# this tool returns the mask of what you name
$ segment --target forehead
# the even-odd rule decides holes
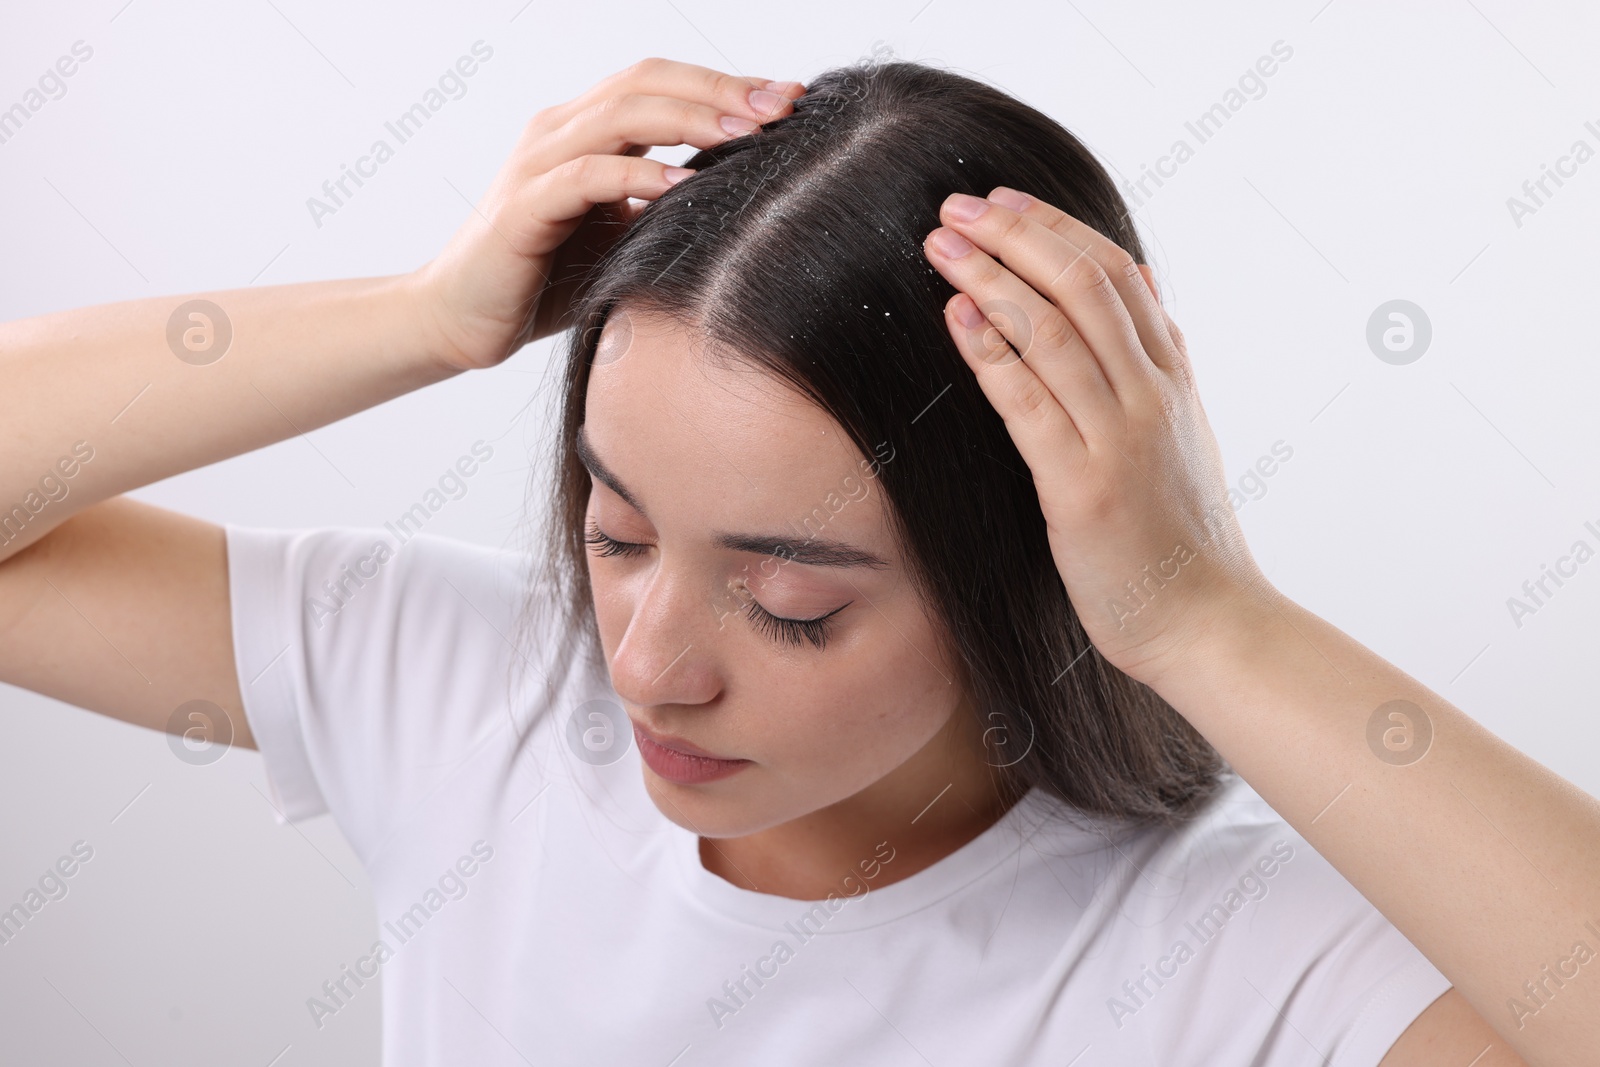
[[[852,497],[852,503],[831,518],[832,536],[852,535],[888,547],[871,534],[881,533],[880,497],[863,467],[865,458],[829,414],[759,367],[713,359],[702,334],[682,322],[654,313],[618,309],[609,317],[598,346],[586,393],[585,436],[602,461],[637,495],[653,519],[659,513],[696,518],[701,525],[745,530],[783,528],[826,504],[830,495]]]

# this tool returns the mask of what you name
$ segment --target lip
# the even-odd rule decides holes
[[[644,762],[660,777],[679,784],[693,784],[721,779],[734,773],[753,762],[746,759],[730,759],[719,757],[680,739],[654,734],[635,722],[631,724]]]

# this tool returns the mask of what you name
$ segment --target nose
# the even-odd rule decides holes
[[[704,583],[688,575],[672,575],[661,567],[637,588],[637,594],[614,605],[621,634],[615,645],[610,664],[613,688],[621,698],[637,706],[707,703],[721,690],[718,654],[720,639],[719,612]]]

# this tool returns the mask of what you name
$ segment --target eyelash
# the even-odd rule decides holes
[[[793,620],[773,615],[751,598],[746,612],[753,624],[766,633],[768,637],[784,646],[797,646],[803,641],[810,641],[819,651],[825,646],[831,631],[828,620],[846,605],[818,618],[809,620]],[[587,544],[598,549],[594,554],[599,557],[619,556],[630,557],[640,555],[647,546],[616,540],[600,531],[596,522],[591,519],[584,539]]]
[[[585,541],[588,545],[601,547],[594,554],[599,557],[620,556],[634,556],[640,554],[646,546],[615,540],[600,531],[596,522],[591,519],[588,525]]]

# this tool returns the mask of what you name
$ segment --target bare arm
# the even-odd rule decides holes
[[[189,730],[195,721],[177,710],[198,699],[220,707],[232,724],[232,743],[253,748],[234,670],[223,529],[213,524],[116,496],[122,492],[316,428],[454,372],[434,357],[418,316],[413,279],[401,277],[301,284],[206,294],[215,307],[181,323],[195,341],[212,340],[212,349],[169,348],[167,326],[175,308],[192,307],[192,297],[160,297],[49,315],[0,326],[0,423],[12,427],[0,474],[0,679],[76,705],[156,729]],[[221,725],[208,710],[202,717],[208,740]]]
[[[983,202],[952,195],[940,217],[967,245],[935,232],[928,256],[961,292],[946,306],[953,337],[1033,472],[1058,569],[1093,643],[1108,660],[1157,691],[1201,733],[1242,777],[1455,986],[1417,1019],[1385,1062],[1390,1067],[1427,1063],[1529,1064],[1538,1067],[1593,1065],[1600,1032],[1600,802],[1501,740],[1421,683],[1273,587],[1257,567],[1226,495],[1219,448],[1205,418],[1184,340],[1128,253],[1057,207],[1001,188]],[[1013,323],[988,329],[980,301],[1036,299],[1026,335]]]
[[[1236,612],[1217,612],[1209,635],[1153,681],[1156,689],[1205,734],[1254,788],[1444,973],[1510,1049],[1531,1065],[1585,1064],[1600,1045],[1600,985],[1587,966],[1600,937],[1600,802],[1484,729],[1465,713],[1331,624],[1281,595],[1265,593]]]
[[[56,699],[157,730],[202,728],[205,740],[227,740],[212,708],[197,721],[179,711],[195,700],[220,708],[231,725],[231,745],[254,748],[234,667],[224,531],[216,525],[120,496],[84,509],[0,566],[0,679]]]
[[[311,430],[465,370],[495,366],[523,344],[560,328],[564,289],[546,282],[597,254],[636,211],[627,201],[659,197],[681,175],[642,154],[651,145],[709,146],[729,137],[725,115],[753,123],[787,114],[801,87],[793,82],[769,92],[763,79],[737,78],[692,65],[650,58],[606,79],[582,95],[536,114],[484,197],[439,257],[411,274],[143,299],[49,314],[0,326],[0,572],[0,679],[138,724],[178,730],[171,714],[188,700],[210,700],[233,719],[235,743],[252,744],[242,712],[231,643],[225,538],[218,526],[120,497],[129,490]]]
[[[81,510],[120,493],[317,428],[453,373],[432,352],[411,276],[274,286],[186,296],[156,297],[58,313],[0,325],[0,424],[9,427],[0,473],[0,560],[7,559]],[[168,345],[168,325],[174,314],[198,298],[216,305],[179,324],[197,346],[209,329],[214,348],[183,349],[188,362]],[[215,351],[226,333],[232,336],[219,358]]]

